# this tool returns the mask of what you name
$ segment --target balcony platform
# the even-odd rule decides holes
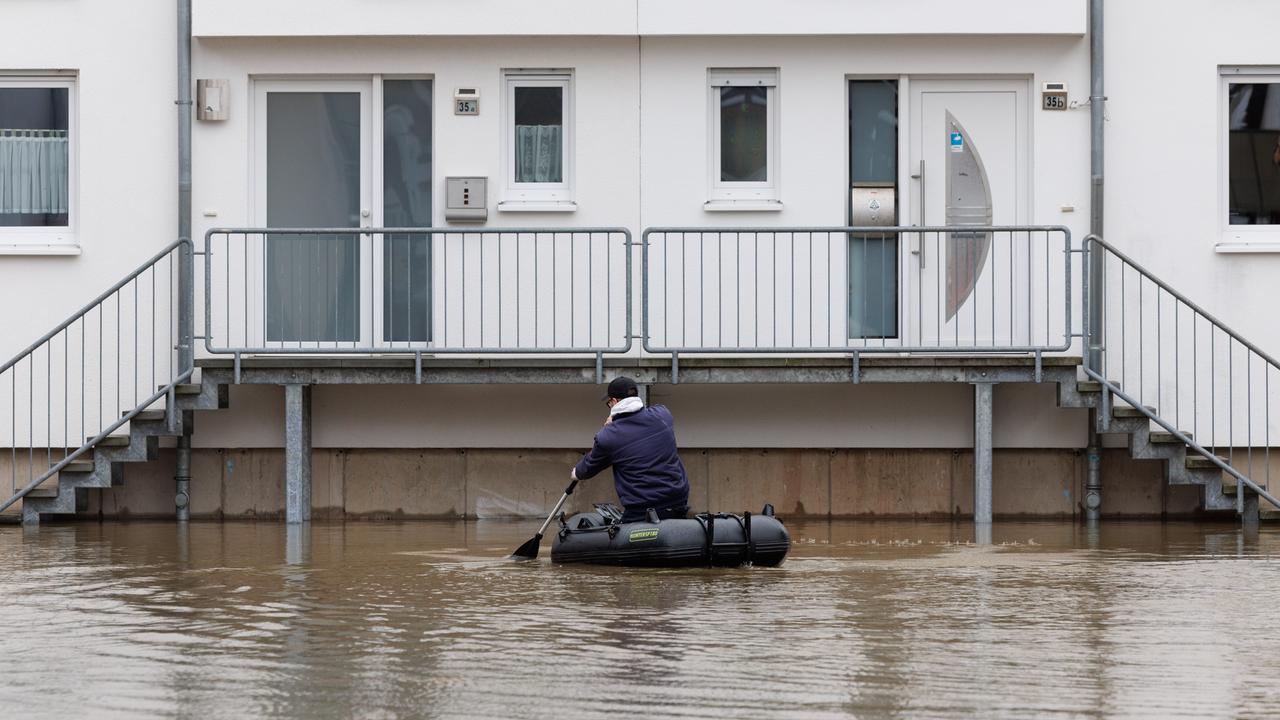
[[[862,354],[857,361],[858,377],[854,378],[854,361],[851,357],[723,356],[681,356],[675,368],[669,356],[605,358],[599,367],[595,357],[496,358],[422,357],[420,371],[414,357],[359,356],[251,357],[240,359],[238,376],[233,358],[207,358],[196,361],[203,374],[218,384],[324,385],[367,384],[597,384],[625,374],[642,384],[715,384],[792,383],[813,384],[836,383],[993,383],[1059,381],[1065,376],[1074,379],[1081,358],[1072,356],[1042,356],[1038,373],[1036,357],[1019,355],[974,355],[892,356]]]

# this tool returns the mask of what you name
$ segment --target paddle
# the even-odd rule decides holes
[[[529,560],[536,559],[544,533],[554,517],[558,514],[578,483],[578,479],[574,479],[569,485],[535,536],[518,548],[509,558],[515,560]]]

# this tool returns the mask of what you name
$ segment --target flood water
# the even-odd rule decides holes
[[[292,534],[279,524],[90,524],[0,529],[0,717],[600,717],[1030,717],[1034,716],[1277,717],[1280,701],[1280,527],[1246,535],[1230,525],[1111,523],[1092,531],[1069,523],[996,524],[991,546],[973,545],[973,527],[943,523],[790,523],[794,548],[783,568],[724,570],[635,570],[551,565],[547,540],[539,563],[512,563],[503,558],[536,530],[536,523],[317,524]]]

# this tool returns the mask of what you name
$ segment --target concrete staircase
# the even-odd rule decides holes
[[[1171,433],[1161,430],[1153,430],[1151,420],[1138,409],[1121,404],[1112,406],[1109,420],[1097,412],[1097,431],[1102,434],[1127,434],[1129,454],[1136,460],[1164,460],[1166,481],[1171,485],[1195,485],[1201,487],[1204,511],[1237,511],[1237,494],[1240,490],[1236,478],[1225,472],[1210,460],[1191,449]],[[1102,383],[1086,381],[1059,381],[1058,386],[1058,403],[1059,407],[1102,409]],[[1259,510],[1257,493],[1245,487],[1245,519],[1280,520],[1280,509]],[[1227,458],[1218,456],[1225,463],[1230,464]],[[1149,411],[1155,414],[1157,409],[1148,407]]]
[[[77,497],[82,489],[105,488],[122,483],[124,463],[147,462],[157,458],[161,437],[177,437],[182,435],[186,423],[192,422],[191,411],[222,409],[228,406],[228,386],[208,383],[194,383],[177,385],[174,394],[176,406],[171,419],[164,408],[144,410],[133,417],[126,426],[128,434],[109,435],[81,459],[74,461],[27,494],[22,504],[22,523],[28,525],[39,524],[42,515],[75,513],[77,509]]]

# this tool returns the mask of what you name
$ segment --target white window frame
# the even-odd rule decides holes
[[[780,189],[779,104],[779,70],[775,68],[713,68],[708,70],[708,201],[703,208],[709,211],[776,211],[782,209]],[[766,167],[766,182],[727,182],[721,180],[721,87],[762,86],[767,89],[766,140],[767,144]]]
[[[1214,250],[1221,253],[1280,253],[1280,225],[1233,225],[1229,223],[1230,201],[1230,172],[1229,141],[1230,129],[1228,124],[1229,104],[1229,88],[1230,84],[1265,83],[1280,85],[1280,66],[1264,67],[1237,67],[1228,66],[1220,68],[1219,76],[1218,121],[1219,149],[1218,188],[1219,198],[1216,221],[1220,229],[1220,236]]]
[[[575,145],[573,75],[572,70],[504,70],[501,122],[503,166],[503,195],[496,209],[501,212],[570,212],[576,210],[574,152]],[[515,182],[515,90],[519,87],[562,87],[562,183],[541,183]]]
[[[75,255],[81,253],[77,229],[79,224],[78,107],[75,76],[51,75],[0,75],[0,88],[66,88],[68,93],[68,225],[63,227],[0,227],[0,255]]]

